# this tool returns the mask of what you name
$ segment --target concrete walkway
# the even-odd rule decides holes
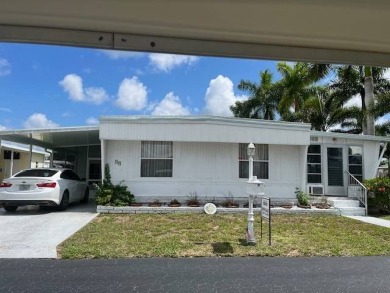
[[[346,216],[346,217],[357,220],[367,223],[376,225],[384,227],[390,228],[390,221],[388,220],[378,218],[374,217],[366,216]]]
[[[96,212],[96,205],[91,203],[87,205],[79,205],[69,206],[68,210],[63,212],[53,211],[43,211],[36,207],[22,207],[13,213],[9,213],[0,207],[0,258],[56,258],[57,254],[56,247],[61,243],[83,227],[98,215]]]

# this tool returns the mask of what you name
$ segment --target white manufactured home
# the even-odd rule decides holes
[[[380,146],[386,138],[380,137],[311,131],[308,124],[232,118],[210,117],[148,117],[112,116],[100,118],[100,135],[102,150],[102,165],[109,163],[113,180],[127,185],[138,198],[173,198],[182,197],[195,192],[201,197],[216,198],[232,196],[236,198],[246,198],[246,182],[248,178],[248,166],[247,145],[254,142],[256,149],[254,160],[254,175],[265,183],[267,196],[277,199],[289,199],[295,197],[294,191],[296,187],[314,194],[322,194],[338,196],[347,196],[352,174],[358,180],[375,177],[380,157]]]
[[[350,179],[361,180],[375,177],[381,157],[380,150],[390,139],[383,137],[311,131],[309,124],[206,116],[165,117],[143,116],[102,116],[98,127],[82,127],[47,129],[0,131],[0,138],[49,148],[52,155],[51,164],[56,163],[74,169],[81,178],[85,178],[91,184],[101,181],[105,163],[109,165],[113,182],[127,185],[139,201],[150,201],[157,199],[169,201],[174,198],[184,198],[196,192],[201,199],[221,199],[232,196],[237,199],[247,198],[246,185],[249,174],[247,147],[250,142],[256,146],[254,161],[254,176],[265,183],[265,194],[274,199],[295,199],[295,187],[313,194],[322,194],[336,196],[348,196],[349,185],[356,183]]]

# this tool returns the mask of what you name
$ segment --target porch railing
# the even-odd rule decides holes
[[[355,197],[364,205],[365,209],[365,214],[367,217],[368,212],[367,199],[367,188],[358,180],[351,174],[347,171],[346,172],[348,175],[348,197]]]

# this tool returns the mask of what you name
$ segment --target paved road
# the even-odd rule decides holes
[[[0,207],[0,258],[57,258],[56,247],[62,242],[84,226],[97,216],[96,207],[91,199],[89,205],[70,205],[67,211],[59,212],[54,209],[50,211],[43,211],[38,208],[33,206],[21,207],[14,213],[9,213]]]
[[[195,258],[169,259],[163,258],[153,259],[87,260],[68,261],[64,260],[24,260],[18,259],[0,260],[0,292],[4,293],[9,292],[113,292],[225,292],[320,292],[349,292],[353,293],[390,292],[390,257],[354,257],[352,258]]]

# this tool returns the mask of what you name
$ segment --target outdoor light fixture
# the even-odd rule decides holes
[[[252,155],[252,158],[255,154],[255,147],[253,143],[249,143],[251,144],[248,144],[247,151],[248,156],[251,157]]]

